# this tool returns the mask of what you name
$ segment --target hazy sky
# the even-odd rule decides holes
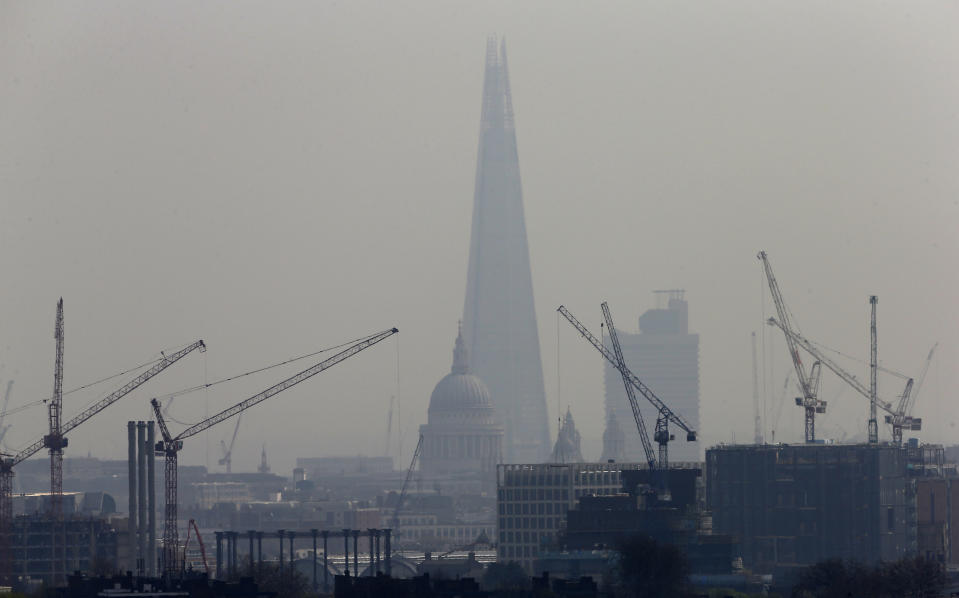
[[[959,253],[959,5],[953,2],[722,2],[54,2],[0,2],[0,383],[16,379],[11,407],[48,396],[52,388],[55,300],[65,300],[65,388],[75,388],[202,337],[210,352],[191,356],[70,435],[69,455],[125,455],[125,420],[149,418],[148,398],[237,373],[397,325],[401,334],[247,413],[233,458],[237,471],[254,467],[265,442],[275,470],[288,474],[296,455],[382,453],[390,395],[400,395],[406,461],[434,385],[447,371],[463,304],[485,46],[490,33],[507,37],[533,277],[550,412],[571,407],[583,437],[584,455],[597,458],[602,436],[602,368],[594,351],[554,314],[561,303],[598,332],[600,302],[608,299],[620,328],[635,329],[638,315],[654,305],[652,289],[686,288],[692,329],[700,334],[702,437],[708,442],[752,439],[750,334],[772,310],[755,253],[767,249],[796,321],[810,338],[859,357],[868,358],[868,294],[879,295],[880,357],[890,367],[915,373],[935,340],[942,343],[917,407],[930,441],[957,442],[957,257]],[[223,408],[298,370],[289,367],[179,398],[170,413],[184,423]],[[864,434],[867,402],[826,376],[823,395],[831,404],[818,426],[822,436]],[[801,439],[802,410],[779,399],[787,362],[781,338],[768,333],[768,414],[781,410],[776,439]],[[20,446],[43,434],[47,411],[39,405],[11,416],[10,445]],[[189,443],[180,463],[214,465],[231,423]],[[65,396],[66,418],[122,383]],[[894,398],[902,383],[883,377],[880,394]],[[865,365],[845,362],[865,377]]]

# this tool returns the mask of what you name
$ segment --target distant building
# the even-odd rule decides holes
[[[581,496],[619,494],[623,487],[621,473],[624,469],[643,469],[646,464],[628,463],[568,463],[564,464],[522,464],[500,465],[497,471],[497,508],[498,560],[502,562],[517,561],[530,572],[538,555],[553,544],[560,529],[565,526],[568,510],[575,508]]]
[[[584,461],[580,450],[581,438],[580,434],[576,429],[569,407],[557,435],[557,439],[552,452],[550,460],[551,463],[580,463]]]
[[[732,574],[735,544],[731,536],[712,533],[710,524],[702,509],[702,489],[701,470],[697,468],[671,469],[668,473],[646,470],[623,471],[624,487],[620,494],[582,497],[577,507],[569,511],[567,524],[561,547],[565,553],[582,554],[594,550],[616,550],[620,543],[638,535],[649,536],[662,543],[679,547],[686,555],[691,571],[698,574]],[[655,488],[663,483],[669,487],[669,495],[664,501]],[[566,558],[567,566],[578,566],[577,560]],[[566,574],[576,574],[575,569],[566,568]],[[555,560],[557,555],[548,555],[547,562]],[[548,570],[539,568],[542,563],[537,566],[537,572]]]
[[[331,475],[356,474],[389,473],[394,470],[392,457],[371,457],[358,455],[356,456],[304,457],[297,457],[296,462],[296,468],[303,470],[308,479],[316,479]]]
[[[619,424],[615,410],[607,409],[607,415],[605,428],[603,436],[603,449],[600,461],[623,461],[625,457],[625,435],[622,428]]]
[[[549,457],[550,438],[525,220],[513,108],[509,80],[505,44],[490,38],[487,47],[466,293],[463,316],[464,336],[476,375],[488,385],[495,409],[505,428],[504,455],[506,462],[542,462]]]
[[[682,290],[656,291],[657,296],[666,301],[665,306],[646,311],[639,318],[640,334],[635,334],[616,329],[627,366],[644,383],[672,410],[682,417],[693,429],[698,431],[700,422],[699,371],[699,335],[688,333],[688,305]],[[644,461],[645,457],[640,438],[635,432],[634,418],[625,391],[620,373],[607,362],[604,367],[605,394],[608,426],[610,412],[615,416],[612,420],[629,431],[625,434],[623,460]],[[669,460],[689,462],[702,461],[700,442],[687,442],[684,435],[676,434],[677,440],[669,445]],[[657,410],[639,396],[641,412],[651,436],[657,417]],[[610,442],[613,444],[616,433],[612,431]],[[671,432],[678,432],[673,425]]]
[[[487,386],[471,370],[468,351],[461,332],[455,342],[451,372],[438,382],[431,395],[428,413],[428,423],[420,427],[423,443],[420,458],[420,473],[427,481],[454,476],[471,475],[482,480],[487,492],[491,495],[495,485],[496,465],[502,461],[504,430],[498,419]]]
[[[756,445],[722,446],[709,449],[706,455],[708,509],[713,513],[713,529],[718,533],[730,534],[740,540],[744,566],[758,572],[795,569],[829,558],[851,559],[866,563],[897,560],[916,551],[915,534],[916,525],[914,484],[907,475],[907,452],[899,447],[888,445],[806,445]]]
[[[57,556],[66,555],[66,571],[104,569],[114,568],[129,549],[125,531],[119,531],[110,521],[99,518],[69,517],[60,523],[62,527],[61,536],[65,541],[64,553],[57,549]],[[59,523],[47,517],[29,516],[14,518],[11,531],[12,571],[14,577],[24,582],[28,580],[40,580],[51,584],[55,573],[51,539]]]

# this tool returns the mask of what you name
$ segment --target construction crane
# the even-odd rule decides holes
[[[754,443],[758,445],[763,444],[763,439],[762,424],[760,414],[759,385],[758,376],[757,346],[756,345],[756,332],[751,332],[752,358],[752,364],[753,378],[752,382],[753,398],[754,420]]]
[[[187,560],[187,553],[189,545],[191,529],[195,534],[200,549],[203,565],[208,577],[210,574],[210,569],[208,563],[205,547],[203,540],[195,520],[191,518],[188,523],[187,528],[187,536],[184,544],[183,553],[183,570],[180,574],[185,573],[185,569]]]
[[[761,250],[757,256],[763,264],[765,274],[771,294],[779,316],[780,328],[784,331],[788,348],[796,373],[802,396],[796,398],[796,404],[804,408],[805,416],[805,427],[804,434],[806,443],[815,442],[815,414],[820,413],[825,413],[827,403],[818,398],[821,369],[819,363],[814,363],[808,374],[802,362],[796,342],[790,334],[794,330],[779,287],[765,252]]]
[[[163,439],[155,444],[155,452],[165,457],[165,519],[163,535],[162,568],[165,576],[173,576],[178,570],[178,532],[177,527],[178,503],[177,465],[179,452],[183,447],[183,441],[204,431],[314,376],[327,369],[397,333],[399,329],[393,328],[363,338],[337,354],[286,379],[255,395],[187,428],[175,436],[171,434],[162,413],[160,402],[155,397],[150,401]]]
[[[61,428],[62,402],[64,330],[63,303],[62,297],[58,300],[54,334],[56,349],[53,395],[48,405],[48,433],[44,438],[44,444],[49,451],[50,459],[50,486],[51,490],[49,506],[50,516],[54,523],[51,529],[52,576],[55,584],[60,582],[65,572],[66,559],[65,544],[65,530],[62,526],[63,515],[62,494],[62,469],[63,449],[68,445]]]
[[[869,396],[870,404],[870,408],[868,424],[868,440],[869,444],[878,444],[878,426],[877,417],[878,387],[877,370],[878,369],[876,308],[878,301],[877,296],[873,295],[869,299],[871,307],[870,332],[870,392]],[[907,393],[911,385],[911,378],[907,385]]]
[[[224,456],[218,461],[219,465],[225,465],[225,469],[228,474],[232,473],[232,452],[236,439],[239,427],[242,420],[242,413],[237,419],[229,447],[225,443],[222,439],[220,442]]]
[[[0,446],[3,446],[4,439],[11,425],[9,424],[3,425],[8,407],[14,381],[10,380],[7,384],[4,396],[2,411],[0,411]]]
[[[912,416],[911,412],[925,379],[938,343],[936,342],[929,352],[917,382],[913,386],[913,380],[909,379],[894,413],[885,415],[885,421],[892,426],[893,442],[901,445],[903,428],[913,431],[921,431],[922,419]]]
[[[50,458],[51,484],[50,510],[52,519],[57,520],[63,517],[62,502],[62,466],[63,450],[67,445],[67,440],[63,435],[61,424],[62,406],[63,360],[64,327],[63,301],[61,296],[58,302],[54,336],[56,343],[56,352],[53,394],[48,407],[49,432],[44,438],[44,446],[49,449]],[[55,563],[59,560],[54,556]],[[56,567],[53,568],[56,576]]]
[[[126,384],[106,397],[95,403],[61,426],[60,433],[65,445],[66,440],[63,436],[125,396],[196,349],[205,352],[205,343],[200,340],[182,349],[169,355],[164,354],[160,360]],[[18,464],[34,455],[47,446],[47,438],[45,435],[14,455],[0,457],[0,542],[5,542],[9,537],[9,527],[12,522],[12,492],[14,469]]]
[[[608,361],[628,379],[633,388],[637,391],[657,410],[659,417],[654,438],[658,442],[667,442],[671,437],[666,426],[671,422],[686,432],[686,441],[696,441],[697,433],[686,421],[673,411],[627,368],[619,363],[616,356],[562,305],[556,310],[562,314],[573,327],[603,355]],[[665,451],[662,456],[667,457]]]
[[[648,467],[652,470],[656,470],[656,461],[648,435],[647,429],[641,413],[634,389],[628,376],[625,372],[628,370],[623,356],[615,327],[607,303],[603,302],[601,306],[616,360],[617,367],[622,377],[626,392],[647,461]],[[660,467],[668,468],[668,457],[665,449],[665,444],[660,444]],[[657,421],[657,433],[659,427]],[[665,459],[666,465],[662,464]]]
[[[785,335],[812,356],[825,367],[833,372],[860,394],[871,401],[872,393],[871,388],[867,387],[852,374],[848,372],[825,354],[812,342],[800,334],[794,331],[787,331],[778,320],[769,317],[768,324],[782,329]],[[895,417],[896,413],[891,403],[876,397],[877,408],[882,410]],[[912,379],[908,379],[906,384],[907,388],[912,386]]]
[[[397,538],[397,544],[399,544],[399,531],[400,527],[399,520],[399,516],[405,500],[409,483],[411,480],[417,461],[422,449],[423,441],[423,435],[421,434],[415,449],[399,496],[392,517],[392,524],[393,531]]]

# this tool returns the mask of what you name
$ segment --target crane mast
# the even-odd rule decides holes
[[[907,382],[906,388],[900,398],[898,406],[893,414],[885,416],[885,422],[892,425],[893,443],[902,444],[903,430],[920,431],[922,424],[922,419],[911,415],[912,408],[921,389],[937,346],[938,342],[933,345],[928,354],[920,376],[914,386],[911,377]]]
[[[399,516],[405,500],[408,488],[410,482],[419,456],[421,452],[424,439],[421,433],[415,449],[399,496],[397,502],[391,521],[392,528],[397,538],[397,544],[399,544],[399,531],[400,527],[399,520]]]
[[[55,583],[59,583],[64,573],[65,559],[65,531],[62,525],[63,513],[62,496],[62,471],[63,449],[68,445],[61,429],[62,403],[63,361],[64,327],[63,304],[62,297],[58,300],[54,336],[56,343],[56,350],[53,394],[48,407],[49,432],[44,438],[44,445],[49,449],[50,461],[50,517],[53,522],[51,534],[52,576]]]
[[[656,468],[656,462],[648,435],[648,432],[635,395],[635,391],[626,372],[627,368],[618,337],[607,303],[603,302],[601,306],[605,322],[608,329],[611,343],[616,359],[617,368],[622,377],[626,392],[647,461],[648,466],[652,470]],[[660,467],[668,469],[668,452],[663,450],[663,445],[660,445]],[[664,458],[667,463],[663,464]]]
[[[658,396],[627,368],[620,366],[614,354],[562,305],[556,310],[563,315],[572,326],[618,370],[628,378],[632,387],[642,395],[657,411],[664,422],[671,422],[686,432],[686,441],[696,441],[697,433],[683,418],[671,410]]]
[[[759,388],[756,337],[756,332],[751,332],[752,350],[752,358],[753,378],[752,382],[753,398],[754,420],[754,443],[758,445],[763,443],[763,436],[761,419],[760,414]]]
[[[871,444],[878,444],[877,401],[878,386],[877,373],[878,364],[877,351],[877,337],[876,308],[878,301],[877,296],[873,295],[869,299],[871,307],[870,332],[870,406],[868,426],[868,442]]]
[[[225,443],[222,439],[220,442],[224,456],[217,462],[221,465],[225,465],[226,473],[232,473],[232,453],[235,443],[239,427],[242,420],[242,413],[237,419],[229,447]]]
[[[804,408],[805,416],[805,441],[809,443],[815,441],[815,414],[820,413],[825,413],[827,403],[818,398],[818,377],[812,377],[813,372],[807,375],[798,350],[797,344],[789,333],[794,330],[780,289],[765,251],[760,251],[757,257],[762,263],[769,288],[779,317],[780,327],[785,333],[786,341],[792,362],[794,366],[803,396],[796,399],[796,403]]]
[[[164,457],[165,487],[165,519],[163,535],[162,568],[166,576],[175,575],[178,570],[178,483],[177,479],[178,453],[183,449],[183,440],[198,434],[304,381],[397,333],[398,328],[393,328],[366,337],[334,355],[278,383],[263,391],[187,428],[173,437],[165,421],[159,401],[155,398],[150,400],[162,438],[154,447],[155,453]]]
[[[56,341],[56,354],[53,396],[48,406],[49,432],[44,439],[45,446],[49,449],[51,474],[51,494],[50,503],[51,517],[56,520],[62,518],[62,466],[63,448],[68,444],[61,430],[62,400],[64,325],[63,308],[63,301],[61,297],[58,302],[54,337]]]

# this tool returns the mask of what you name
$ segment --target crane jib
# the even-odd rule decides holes
[[[677,425],[686,432],[688,441],[695,441],[697,433],[680,416],[668,408],[662,400],[630,371],[621,369],[616,360],[615,356],[579,321],[563,305],[556,310],[562,314],[579,333],[588,341],[618,370],[628,376],[634,388],[640,392],[654,407],[666,416],[669,421]]]
[[[181,359],[196,349],[205,350],[205,344],[203,340],[199,340],[181,350],[166,356],[161,361],[142,373],[120,388],[83,411],[61,426],[61,435],[69,432],[131,392]],[[43,437],[19,452],[11,461],[11,467],[16,465],[40,451],[46,446]]]
[[[307,379],[365,349],[399,332],[397,328],[392,328],[372,335],[352,345],[348,348],[325,360],[265,390],[186,429],[176,436],[173,440],[182,440],[197,434]]]

